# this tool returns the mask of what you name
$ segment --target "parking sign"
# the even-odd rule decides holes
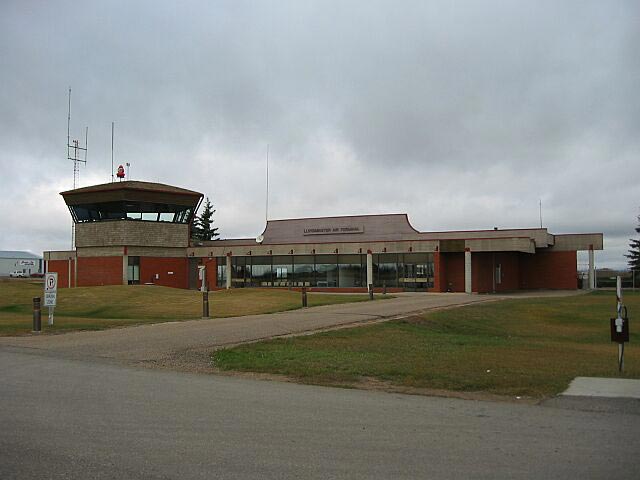
[[[58,274],[55,272],[45,273],[44,290],[44,307],[51,307],[56,306],[57,294],[57,286]]]

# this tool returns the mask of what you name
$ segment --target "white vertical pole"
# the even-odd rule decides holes
[[[227,255],[226,258],[226,289],[230,289],[231,288],[231,284],[232,268],[231,255]]]
[[[471,256],[471,252],[469,249],[465,249],[465,260],[464,264],[465,278],[465,293],[472,294],[472,271]]]
[[[594,251],[593,249],[589,249],[589,268],[588,273],[589,289],[594,290],[596,285],[595,278],[594,255]]]
[[[366,265],[367,271],[367,288],[369,288],[369,285],[373,285],[373,264],[372,253],[371,251],[367,251]]]

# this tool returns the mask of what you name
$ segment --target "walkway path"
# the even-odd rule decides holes
[[[76,332],[57,335],[35,335],[0,338],[0,346],[23,347],[37,350],[41,353],[72,358],[92,357],[128,363],[151,362],[160,363],[169,360],[186,351],[209,351],[222,346],[255,341],[268,338],[342,327],[348,325],[380,321],[443,308],[457,307],[469,304],[525,296],[521,294],[509,295],[473,295],[450,293],[446,294],[401,294],[394,298],[375,301],[323,306],[277,313],[237,317],[162,323],[97,331]],[[558,295],[562,292],[544,292],[537,295]],[[576,292],[564,292],[565,296]]]

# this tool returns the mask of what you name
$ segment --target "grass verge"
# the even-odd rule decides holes
[[[393,387],[444,390],[542,398],[562,392],[575,376],[594,376],[640,378],[640,352],[634,347],[640,339],[640,335],[633,332],[625,353],[626,369],[623,375],[617,373],[617,345],[609,341],[609,318],[615,313],[615,294],[611,292],[599,292],[581,296],[528,299],[523,298],[475,305],[429,313],[422,316],[367,326],[321,333],[315,335],[267,341],[214,352],[212,358],[216,367],[226,371],[257,372],[287,376],[303,383],[354,386],[364,385],[372,380]],[[631,314],[640,311],[640,294],[626,294],[624,300]]]
[[[156,286],[126,286],[83,287],[58,290],[58,304],[55,309],[55,324],[53,328],[46,326],[48,309],[42,308],[43,331],[47,332],[71,330],[96,330],[113,327],[173,320],[184,320],[200,318],[202,311],[202,293],[195,291]],[[209,294],[210,317],[226,317],[278,312],[301,308],[301,296],[298,292],[275,289],[252,289],[218,290]],[[27,333],[32,330],[32,297],[43,297],[43,282],[6,280],[0,282],[0,335],[11,335]],[[363,301],[369,299],[364,295],[339,295],[308,293],[308,306],[314,306]]]

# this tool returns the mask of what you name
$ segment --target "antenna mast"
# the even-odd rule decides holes
[[[539,208],[540,224],[540,228],[543,228],[542,211],[542,201],[540,198],[539,203]]]
[[[269,192],[269,144],[267,144],[266,163],[266,197],[265,218],[265,223],[268,222],[268,214]]]
[[[79,181],[79,171],[80,163],[86,164],[87,158],[88,134],[88,127],[85,127],[85,142],[84,146],[80,146],[78,139],[71,140],[70,132],[71,92],[71,87],[69,87],[68,94],[68,124],[67,153],[67,159],[73,161],[73,187],[74,191],[78,187]],[[72,223],[71,247],[72,251],[75,247],[75,223]]]
[[[112,120],[111,139],[111,183],[115,182],[114,181],[114,123]]]

